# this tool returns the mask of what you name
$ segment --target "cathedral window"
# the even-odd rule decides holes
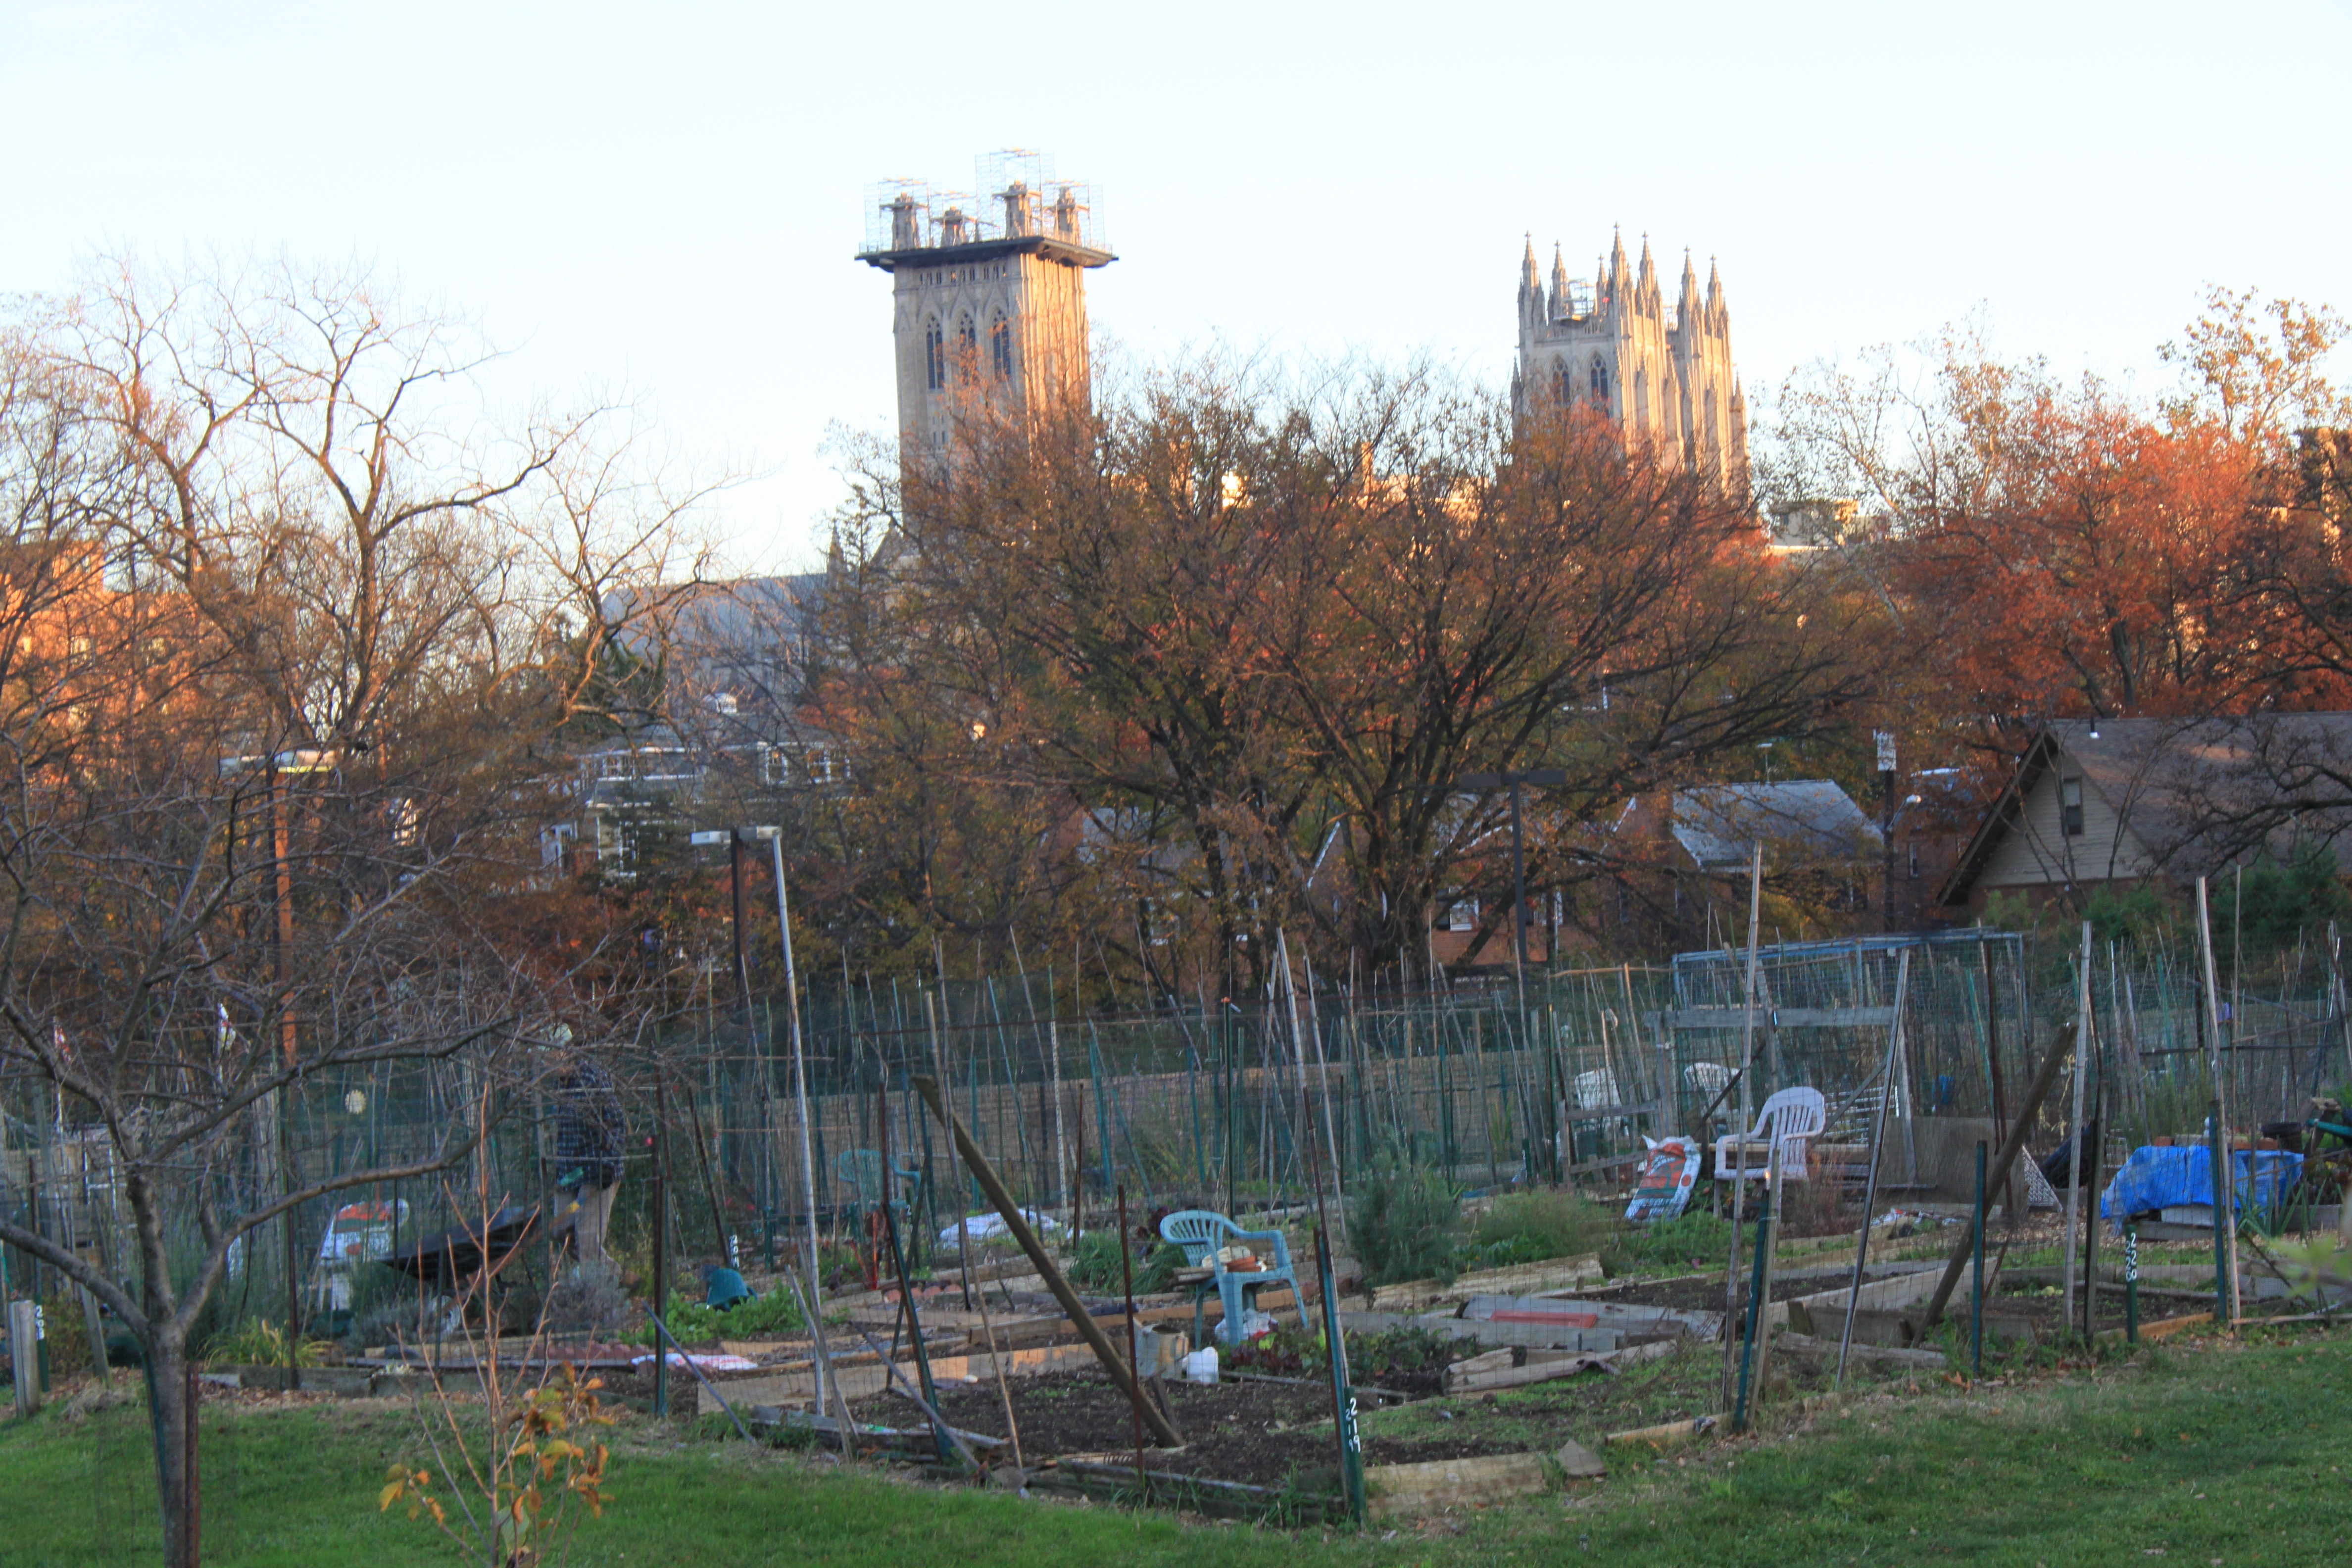
[[[992,368],[994,379],[1000,382],[1009,381],[1013,374],[1013,341],[1010,324],[1000,312],[992,322],[990,335]]]
[[[925,339],[926,348],[927,386],[931,391],[942,390],[946,383],[945,345],[941,326],[935,318],[927,324]]]
[[[1596,357],[1591,368],[1589,382],[1590,399],[1595,404],[1606,407],[1611,399],[1610,377],[1606,363]]]
[[[1567,408],[1573,401],[1574,390],[1570,373],[1567,364],[1563,361],[1555,366],[1555,397],[1560,407]]]
[[[961,375],[971,379],[976,369],[978,339],[975,327],[971,318],[967,315],[960,321],[957,347]]]

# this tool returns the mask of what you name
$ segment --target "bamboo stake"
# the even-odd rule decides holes
[[[2213,1178],[2217,1265],[2224,1276],[2217,1295],[2225,1303],[2229,1328],[2242,1313],[2235,1241],[2236,1229],[2234,1158],[2230,1137],[2230,1110],[2221,1034],[2221,1007],[2210,930],[2207,879],[2200,875],[2196,883],[2198,924],[2206,996],[2206,1021],[2210,1029],[2209,1054],[2213,1091],[2215,1138],[2221,1151]]]
[[[1008,1190],[948,1103],[940,1082],[929,1077],[916,1077],[912,1083],[934,1115],[949,1131],[958,1150],[1006,1224],[1008,1229],[1119,1390],[1132,1397],[1137,1394],[1128,1368],[1021,1213]],[[1161,1414],[1147,1403],[1140,1409],[1155,1437],[1168,1447],[1181,1447],[1181,1439]]]
[[[1755,1039],[1755,1007],[1759,961],[1761,840],[1754,846],[1751,864],[1748,961],[1744,976],[1741,1061],[1739,1071],[1739,1112],[1733,1141],[1738,1162],[1733,1180],[1730,1254],[1727,1268],[1725,1321],[1727,1325],[1738,1321],[1740,1274],[1738,1229],[1744,1210],[1746,1142],[1752,1109],[1752,1068]],[[1738,1335],[1727,1334],[1722,1393],[1725,1405],[1730,1402],[1738,1372]]]
[[[2077,1026],[2072,1086],[2069,1177],[2067,1185],[2062,1293],[2064,1320],[2071,1321],[2074,1316],[2079,1241],[2077,1226],[2080,1214],[2084,1138],[2083,1118],[2086,1079],[2087,1042],[2091,1037],[2089,967],[2092,956],[2092,925],[2086,921],[2082,923],[2078,976]]]

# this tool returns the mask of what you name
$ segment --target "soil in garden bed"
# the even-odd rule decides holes
[[[1208,1386],[1172,1383],[1167,1387],[1177,1426],[1187,1441],[1181,1451],[1145,1449],[1146,1468],[1278,1488],[1292,1479],[1311,1486],[1334,1466],[1328,1385],[1242,1382]],[[1016,1379],[1010,1384],[1024,1456],[1033,1466],[1048,1457],[1132,1453],[1133,1418],[1127,1397],[1099,1373],[1077,1373]],[[1523,1445],[1466,1430],[1423,1439],[1367,1437],[1364,1446],[1367,1464],[1409,1462],[1520,1451]],[[953,1426],[993,1436],[1003,1435],[1003,1410],[993,1383],[941,1391],[941,1413]],[[923,1417],[911,1401],[895,1395],[872,1416],[899,1426],[919,1425]]]

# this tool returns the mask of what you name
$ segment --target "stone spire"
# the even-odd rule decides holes
[[[1537,258],[1533,249],[1531,234],[1527,236],[1520,284],[1520,293],[1522,300],[1540,289],[1540,279]]]
[[[1719,268],[1715,258],[1711,258],[1706,303],[1706,314],[1711,329],[1719,333],[1727,333],[1728,326],[1727,305],[1719,275]]]
[[[1572,313],[1569,295],[1569,284],[1560,247],[1556,243],[1550,280],[1551,313],[1554,319],[1565,319]]]
[[[1701,307],[1696,278],[1689,253],[1686,249],[1678,296],[1677,315],[1678,322],[1686,332],[1696,323]]]
[[[1661,298],[1656,270],[1646,235],[1643,237],[1637,290],[1643,308],[1654,313]]]

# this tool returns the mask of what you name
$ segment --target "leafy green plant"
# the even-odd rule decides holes
[[[681,1345],[722,1339],[748,1339],[768,1334],[793,1334],[805,1331],[806,1324],[797,1301],[789,1289],[781,1286],[768,1294],[741,1301],[728,1310],[710,1308],[696,1298],[673,1292],[664,1317],[665,1324]],[[629,1342],[652,1346],[657,1333],[651,1322],[624,1338]]]
[[[1377,1285],[1432,1277],[1450,1281],[1458,1272],[1454,1255],[1461,1239],[1462,1208],[1460,1193],[1438,1172],[1402,1158],[1391,1152],[1380,1156],[1360,1179],[1349,1205],[1349,1234],[1370,1284]]]
[[[1612,1274],[1649,1269],[1676,1270],[1696,1266],[1720,1268],[1731,1237],[1731,1222],[1703,1211],[1695,1210],[1644,1226],[1631,1226],[1616,1233],[1601,1251],[1604,1268]]]
[[[1535,1190],[1504,1194],[1477,1217],[1469,1241],[1457,1254],[1456,1262],[1462,1269],[1497,1268],[1598,1252],[1622,1226],[1614,1211],[1569,1191]]]
[[[1118,1293],[1125,1286],[1119,1237],[1113,1229],[1095,1229],[1082,1236],[1072,1247],[1068,1276],[1076,1286],[1098,1292]],[[1132,1258],[1134,1293],[1140,1296],[1169,1289],[1175,1270],[1184,1265],[1184,1249],[1171,1242],[1155,1241],[1139,1256]]]
[[[202,1360],[207,1367],[272,1366],[316,1367],[321,1364],[328,1344],[320,1341],[304,1341],[289,1346],[288,1336],[278,1326],[266,1320],[256,1318],[206,1343]]]

